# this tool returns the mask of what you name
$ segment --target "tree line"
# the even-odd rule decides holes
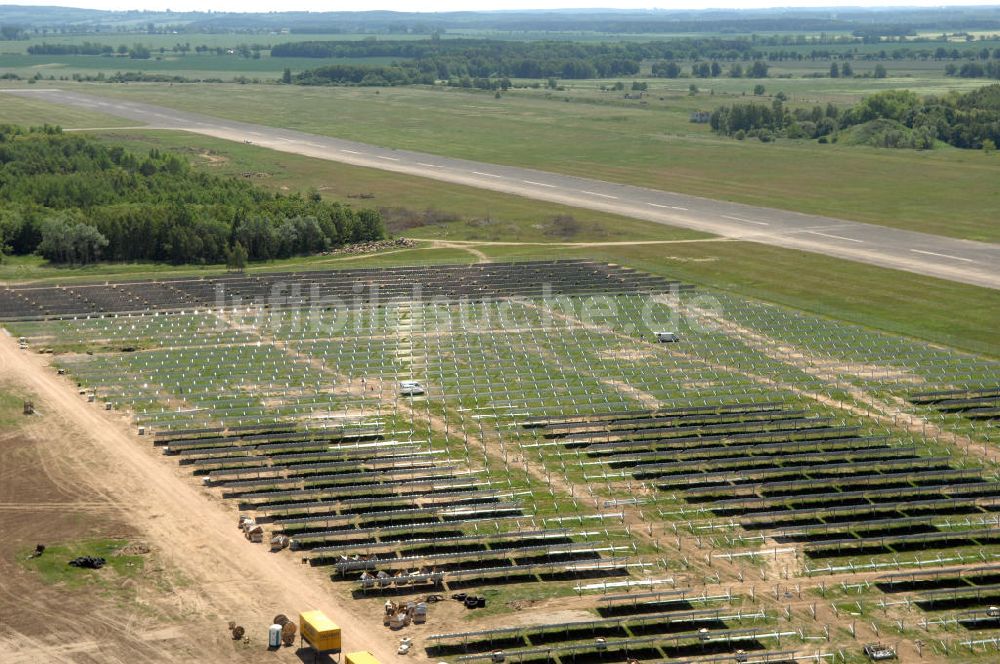
[[[144,58],[148,58],[155,52],[163,55],[169,51],[179,55],[185,55],[193,50],[197,54],[214,54],[218,56],[231,55],[249,59],[260,59],[262,51],[270,50],[270,45],[255,43],[251,44],[241,43],[230,47],[199,45],[192,47],[189,42],[182,44],[178,42],[172,47],[152,47],[137,43],[130,47],[124,44],[114,47],[110,45],[87,41],[79,43],[55,43],[43,42],[26,47],[26,52],[30,55],[89,55],[108,56],[117,55],[122,56],[137,53],[145,53]]]
[[[42,43],[29,46],[26,50],[29,55],[57,55],[61,56],[72,55],[89,55],[110,56],[114,55],[127,56],[133,59],[149,59],[152,55],[151,49],[137,42],[131,47],[120,45],[115,49],[108,45],[85,41],[79,44],[68,44]]]
[[[718,61],[694,63],[690,68],[690,76],[700,78],[716,78],[724,75],[730,78],[768,78],[769,64],[762,60],[756,60],[746,66],[738,62],[731,63],[725,69]],[[682,66],[673,61],[661,61],[652,63],[651,70],[651,76],[665,78],[678,78],[686,75]]]
[[[11,41],[26,40],[30,38],[27,32],[23,27],[15,25],[10,25],[2,24],[0,27],[0,41]]]
[[[286,69],[281,82],[303,85],[348,85],[371,86],[388,86],[422,84],[435,84],[435,74],[422,72],[411,64],[405,63],[401,65],[379,66],[344,65],[330,65],[307,70],[293,75]]]
[[[251,261],[310,254],[349,243],[381,239],[385,233],[379,212],[371,209],[356,210],[340,204],[325,202],[315,191],[308,195],[271,193],[242,180],[225,178],[194,170],[181,157],[153,150],[142,156],[80,136],[70,136],[53,127],[27,129],[0,124],[0,250],[17,255],[37,253],[56,263],[87,263],[99,259],[118,261],[152,260],[179,263],[212,263],[230,259],[238,244]]]
[[[903,57],[925,60],[966,60],[959,74],[955,65],[948,65],[952,73],[969,77],[987,75],[1000,67],[1000,49],[976,44],[920,49],[896,46],[872,52],[831,51],[814,49],[810,52],[766,48],[760,39],[741,37],[707,37],[641,42],[621,42],[503,41],[480,39],[367,40],[359,41],[308,41],[277,44],[271,48],[271,57],[326,58],[399,58],[390,65],[374,66],[359,64],[326,67],[304,72],[295,82],[308,84],[399,85],[445,81],[457,86],[461,79],[519,78],[536,79],[555,78],[572,80],[637,75],[643,62],[650,62],[653,77],[676,78],[688,75],[699,78],[766,78],[770,63],[791,60],[831,60],[831,76],[853,76],[851,60],[874,61],[896,59]],[[871,77],[885,77],[885,67],[878,63]]]
[[[465,77],[476,78],[494,77],[583,79],[638,74],[643,51],[637,44],[615,43],[588,44],[575,42],[515,42],[459,39],[449,40],[432,39],[411,41],[364,41],[360,42],[314,41],[277,44],[271,48],[271,57],[330,58],[360,58],[383,57],[400,58],[392,67],[399,75],[405,70],[411,78],[428,78],[432,81]]]
[[[982,63],[976,62],[969,62],[957,67],[953,64],[947,65],[945,69],[946,76],[957,76],[963,78],[985,78],[1000,79],[1000,60],[995,61]]]
[[[818,139],[821,143],[837,139],[838,135],[846,135],[851,142],[883,147],[931,148],[937,140],[959,148],[974,149],[994,149],[1000,141],[1000,84],[993,84],[962,94],[954,91],[942,96],[920,97],[909,90],[889,90],[871,95],[849,108],[841,110],[834,106],[788,109],[780,92],[769,104],[749,102],[720,107],[711,114],[710,126],[717,133],[737,138],[756,137],[766,142],[777,137]]]
[[[969,42],[938,46],[916,47],[907,43],[887,43],[881,50],[833,49],[813,48],[807,51],[802,45],[793,41],[787,44],[756,36],[734,37],[689,37],[638,42],[510,41],[483,39],[458,39],[382,40],[371,38],[359,41],[305,41],[274,44],[270,50],[273,57],[348,58],[386,57],[419,60],[458,56],[468,60],[481,58],[491,62],[513,62],[525,58],[540,61],[578,59],[595,61],[602,58],[635,61],[658,60],[691,61],[702,60],[743,61],[763,59],[768,61],[851,59],[879,60],[902,59],[937,60],[980,59],[1000,59],[1000,49],[992,42]]]

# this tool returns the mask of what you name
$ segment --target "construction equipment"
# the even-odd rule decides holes
[[[279,535],[272,535],[270,542],[270,547],[272,552],[276,552],[288,547],[289,545],[289,538],[285,535],[277,534]]]
[[[101,569],[106,563],[106,559],[102,557],[92,556],[81,556],[69,561],[68,565],[80,568],[95,569]]]
[[[427,611],[427,604],[424,602],[409,601],[404,603],[387,600],[384,605],[383,624],[391,629],[396,630],[400,629],[412,623],[422,623],[426,621]]]
[[[264,533],[262,526],[256,524],[255,519],[241,514],[238,521],[238,525],[244,532],[245,537],[250,541],[256,543],[262,542]]]
[[[23,403],[23,415],[31,415],[35,413],[35,408],[33,402],[34,401],[26,400]]]
[[[427,617],[427,604],[424,602],[418,602],[413,609],[412,619],[415,624],[421,624],[425,622]]]
[[[388,625],[390,629],[397,630],[409,625],[411,621],[411,617],[405,610],[401,610],[388,617]]]

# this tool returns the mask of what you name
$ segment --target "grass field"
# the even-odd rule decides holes
[[[0,385],[0,428],[7,430],[15,429],[19,425],[23,423],[23,417],[22,410],[23,400],[21,396],[7,391],[5,385]]]
[[[38,573],[47,584],[63,584],[71,588],[90,587],[101,593],[128,593],[130,589],[127,580],[142,575],[145,559],[140,555],[123,555],[118,552],[129,543],[125,540],[107,539],[97,539],[49,545],[42,556],[23,561],[25,567]],[[69,566],[68,561],[80,556],[96,556],[105,558],[107,565],[99,571]],[[31,551],[25,551],[21,559],[24,560]]]
[[[383,145],[497,163],[519,165],[752,204],[820,214],[969,239],[989,241],[1000,239],[993,212],[1000,204],[1000,156],[945,147],[925,152],[830,145],[784,140],[769,144],[716,137],[706,126],[688,123],[689,111],[734,100],[721,94],[692,96],[675,88],[687,82],[655,83],[648,97],[657,100],[643,107],[635,99],[622,106],[621,93],[600,92],[594,88],[562,93],[523,92],[495,100],[492,94],[440,88],[309,88],[247,85],[173,86],[151,84],[110,87],[84,86],[84,90],[236,119],[286,127]],[[819,102],[827,92],[816,89],[803,92],[802,103]],[[732,83],[747,87],[748,80]],[[786,81],[767,81],[773,86]]]

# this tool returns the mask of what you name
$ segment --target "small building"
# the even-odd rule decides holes
[[[301,639],[307,643],[316,653],[339,653],[341,649],[341,629],[321,611],[315,610],[299,613],[299,631]]]

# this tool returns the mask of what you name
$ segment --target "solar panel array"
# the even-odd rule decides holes
[[[372,304],[420,299],[445,298],[488,299],[553,295],[666,291],[669,286],[667,280],[623,267],[583,261],[538,261],[530,262],[275,273],[116,283],[44,286],[0,286],[0,320],[20,320],[38,318],[174,311],[267,305],[276,308],[320,306],[360,307]]]
[[[739,649],[753,661],[805,661],[827,647],[822,625],[787,610],[777,592],[765,603],[762,589],[775,582],[824,584],[829,574],[869,581],[880,575],[959,566],[967,570],[1000,560],[995,418],[970,416],[997,383],[997,362],[720,293],[708,293],[619,267],[575,260],[512,265],[452,266],[248,276],[39,289],[12,288],[0,295],[47,305],[6,326],[33,348],[50,348],[84,393],[131,415],[166,453],[274,535],[290,538],[293,552],[360,596],[406,596],[444,588],[522,597],[576,598],[597,615],[568,625],[554,620],[510,632],[460,632],[440,640],[443,655],[475,661],[502,646],[513,661],[634,656],[644,661],[731,661]],[[979,619],[956,623],[988,639],[1000,626]],[[988,611],[988,583],[983,580],[968,611]],[[403,396],[399,383],[418,380],[425,394]],[[657,343],[655,331],[678,332],[678,343]],[[954,636],[945,634],[937,647],[943,653]],[[149,308],[127,309],[144,296]]]

